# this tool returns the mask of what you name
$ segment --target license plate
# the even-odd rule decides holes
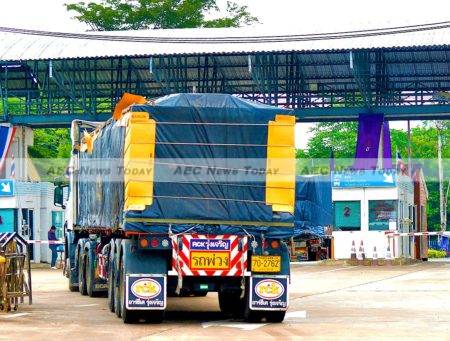
[[[281,256],[261,256],[253,255],[251,258],[252,269],[251,267],[252,272],[280,272],[281,268]]]
[[[230,252],[218,251],[217,252],[211,251],[191,251],[190,256],[190,269],[195,270],[226,270],[230,269]]]

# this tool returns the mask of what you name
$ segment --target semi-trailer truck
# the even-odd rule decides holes
[[[73,121],[71,131],[73,147],[70,161],[68,200],[63,198],[63,186],[55,187],[55,204],[65,205],[68,229],[65,236],[66,273],[69,290],[90,296],[107,295],[109,309],[128,323],[144,320],[159,322],[163,320],[168,296],[206,296],[208,292],[217,292],[220,308],[224,314],[249,321],[282,322],[288,307],[288,289],[290,269],[288,248],[286,242],[293,234],[295,183],[294,117],[289,110],[264,105],[223,94],[176,94],[149,101],[139,95],[125,94],[118,103],[111,118],[106,122]]]

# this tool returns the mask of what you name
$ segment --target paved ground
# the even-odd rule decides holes
[[[354,267],[310,265],[294,266],[290,297],[290,308],[284,324],[248,324],[237,321],[224,320],[219,311],[216,295],[210,294],[204,298],[177,298],[169,299],[167,319],[160,325],[143,324],[125,325],[109,311],[104,298],[90,298],[66,291],[66,282],[60,272],[41,269],[34,270],[34,302],[32,306],[23,305],[17,313],[8,315],[0,314],[0,339],[17,340],[35,339],[42,340],[109,339],[107,340],[123,339],[144,340],[152,337],[185,339],[212,338],[269,339],[301,338],[342,339],[359,338],[450,339],[450,263],[429,263],[405,266],[387,267]]]

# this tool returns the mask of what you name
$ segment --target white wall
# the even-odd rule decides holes
[[[390,242],[390,249],[392,257],[397,257],[404,256],[409,257],[414,249],[410,246],[411,242],[409,237],[396,237],[388,241],[385,231],[369,231],[369,200],[398,200],[404,202],[406,208],[404,212],[406,214],[408,205],[413,205],[413,193],[411,180],[407,177],[398,187],[384,188],[332,188],[332,201],[361,201],[361,231],[333,231],[334,243],[334,255],[336,259],[348,259],[351,255],[352,242],[355,242],[356,251],[358,251],[362,240],[366,257],[372,258],[375,246],[378,258],[385,258],[388,244]],[[403,220],[400,224],[396,224],[395,229],[401,229],[404,224]]]

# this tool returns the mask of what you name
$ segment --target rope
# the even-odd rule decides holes
[[[233,37],[231,36],[219,37],[150,37],[103,34],[69,33],[34,30],[23,29],[4,27],[0,27],[0,32],[39,36],[44,36],[58,38],[110,41],[137,42],[166,43],[191,44],[212,44],[235,43],[241,43],[245,44],[252,43],[268,43],[323,40],[342,39],[378,36],[407,33],[450,28],[450,21],[443,21],[434,23],[413,25],[361,30],[320,33],[315,33],[292,35],[251,36],[243,37]]]
[[[214,143],[204,143],[184,142],[157,142],[154,144],[159,145],[179,145],[200,146],[224,146],[229,147],[227,146],[234,147],[294,147],[291,145],[278,145],[256,144],[236,144]]]
[[[238,171],[239,172],[250,172],[254,169],[249,169],[222,167],[203,165],[189,164],[178,163],[164,162],[156,161],[153,163],[157,164],[171,166],[172,166],[193,167],[211,169],[212,168],[218,170]],[[277,175],[292,175],[292,173],[277,173]],[[268,160],[263,158],[262,158],[259,160]],[[142,161],[142,163],[146,163],[148,161]]]
[[[167,196],[155,195],[152,197],[156,198],[169,199],[173,199],[194,200],[202,200],[223,201],[239,202],[248,203],[254,203],[267,205],[265,201],[250,200],[242,199],[222,198],[201,197],[172,196]],[[270,203],[273,205],[286,205],[286,203]]]

